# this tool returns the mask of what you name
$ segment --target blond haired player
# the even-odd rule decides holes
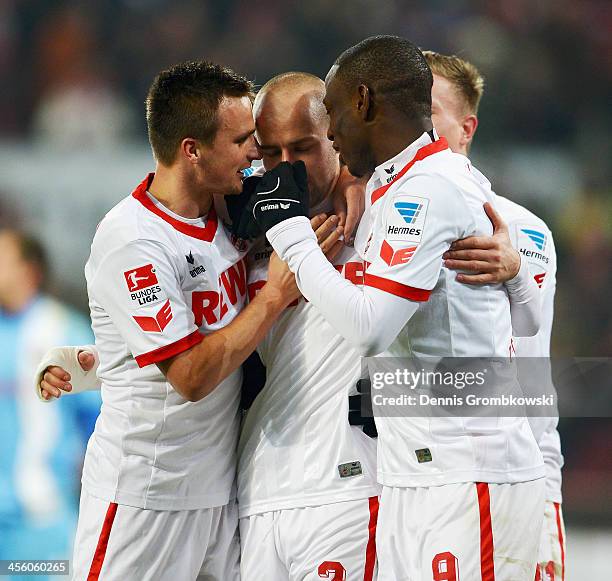
[[[542,292],[542,320],[539,332],[534,337],[515,337],[513,343],[517,357],[537,357],[545,360],[549,359],[556,283],[556,256],[552,233],[544,221],[522,206],[502,196],[497,196],[496,207],[507,224],[513,245],[529,263],[530,270]],[[472,63],[453,55],[445,55],[425,50],[424,55],[433,73],[432,104],[432,120],[439,133],[447,138],[450,148],[455,152],[467,156],[478,124],[478,106],[484,90],[484,81],[478,70]],[[546,470],[546,501],[536,580],[564,579],[565,561],[565,535],[561,504],[561,470],[563,463],[559,434],[557,430],[558,418],[531,418],[530,422],[544,458]],[[465,266],[465,260],[479,260],[483,254],[471,246],[469,241],[461,241],[448,253],[447,266],[451,268]]]
[[[330,117],[329,137],[354,176],[371,176],[366,189],[366,208],[354,243],[365,264],[363,287],[341,278],[322,256],[303,216],[286,219],[261,197],[253,208],[258,222],[266,226],[268,239],[281,258],[287,260],[305,297],[317,307],[336,330],[366,354],[405,357],[508,357],[512,334],[508,296],[503,285],[466,286],[457,281],[456,274],[442,266],[442,255],[456,239],[491,233],[491,226],[482,204],[495,201],[490,189],[473,174],[468,159],[450,151],[444,138],[438,138],[431,122],[432,74],[422,54],[412,43],[398,37],[382,36],[367,39],[341,54],[327,76],[325,101]],[[544,487],[544,462],[526,418],[492,418],[386,417],[380,413],[375,417],[378,429],[378,480],[383,484],[377,532],[379,579],[445,580],[529,578],[534,572],[542,518]],[[297,198],[301,189],[299,177],[277,173],[278,183],[271,195],[282,202]]]

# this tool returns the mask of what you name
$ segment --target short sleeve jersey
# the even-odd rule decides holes
[[[364,277],[364,284],[421,304],[382,357],[509,357],[512,338],[508,295],[503,285],[470,286],[456,282],[456,272],[444,268],[442,256],[453,241],[472,235],[492,235],[492,226],[482,206],[486,202],[494,203],[494,194],[474,176],[469,160],[450,151],[445,139],[425,133],[402,152],[376,169],[366,188],[366,210],[357,234],[355,246],[368,265]],[[425,486],[469,481],[506,482],[525,481],[543,476],[542,458],[526,418],[494,418],[390,417],[373,399],[379,434],[378,473],[380,483],[391,486]]]
[[[173,213],[156,200],[147,190],[154,176],[150,174],[131,195],[114,207],[101,222],[95,235],[85,270],[93,328],[100,357],[99,375],[102,385],[102,411],[88,446],[83,473],[83,486],[92,494],[103,499],[142,508],[162,510],[194,509],[225,505],[230,500],[235,474],[235,453],[239,424],[238,408],[241,373],[239,369],[219,384],[211,394],[196,403],[186,400],[168,383],[156,364],[180,353],[207,339],[206,335],[229,324],[242,308],[246,295],[245,248],[237,248],[212,209],[206,218],[186,219]]]

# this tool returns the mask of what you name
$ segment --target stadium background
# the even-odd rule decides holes
[[[612,352],[612,187],[612,107],[612,3],[606,0],[497,0],[432,0],[428,2],[389,0],[311,0],[305,2],[226,0],[102,0],[86,3],[69,0],[5,0],[0,9],[0,225],[18,225],[38,235],[49,251],[53,270],[52,289],[55,295],[85,311],[87,306],[83,270],[96,224],[110,207],[129,192],[153,166],[145,132],[143,101],[148,85],[158,70],[183,59],[205,58],[228,65],[260,85],[280,71],[301,70],[324,76],[338,53],[368,35],[383,33],[400,34],[428,49],[456,53],[474,62],[485,76],[486,85],[472,159],[491,180],[496,191],[526,205],[547,221],[555,236],[559,260],[553,356],[610,356]],[[608,418],[562,419],[560,426],[566,461],[564,476],[564,507],[569,540],[568,579],[582,579],[603,569],[612,541],[612,421]],[[612,389],[605,385],[602,410],[612,408]]]

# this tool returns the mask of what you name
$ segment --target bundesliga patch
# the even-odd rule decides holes
[[[385,239],[389,242],[400,242],[398,241],[418,243],[421,240],[426,218],[429,200],[421,197],[410,195],[398,195],[393,198],[392,202],[393,206],[392,211],[388,213],[385,225]]]
[[[339,465],[338,468],[340,478],[345,478],[360,475],[362,474],[362,469],[361,464],[358,460],[353,462],[350,462]]]
[[[123,272],[132,303],[142,306],[153,304],[165,298],[159,285],[154,266],[150,264]]]
[[[549,244],[548,233],[542,229],[529,225],[517,225],[517,238],[519,242],[519,253],[523,256],[528,259],[530,263],[534,262],[545,265],[549,264],[548,248]]]
[[[381,246],[380,254],[381,258],[390,266],[394,266],[409,263],[418,247],[418,244],[410,245],[406,246],[406,242],[400,243],[389,243],[384,239]]]

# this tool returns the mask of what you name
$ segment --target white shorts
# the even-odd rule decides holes
[[[378,496],[359,500],[341,502],[314,507],[287,509],[254,515],[240,519],[240,532],[242,549],[241,560],[241,573],[243,581],[320,581],[324,579],[339,581],[373,581],[376,577],[376,555],[375,538],[378,508]]]
[[[221,507],[193,510],[169,511],[147,510],[108,502],[92,496],[83,490],[81,494],[79,517],[72,564],[72,580],[77,581],[150,581],[214,581],[221,580],[239,581],[239,543],[237,527],[237,507],[235,501]]]
[[[541,529],[544,500],[544,478],[530,482],[514,484],[463,483],[429,487],[399,488],[383,486],[376,542],[378,553],[379,581],[533,581]]]
[[[538,556],[538,564],[535,579],[537,581],[564,581],[565,577],[565,530],[561,504],[547,500],[545,504],[544,518]]]

